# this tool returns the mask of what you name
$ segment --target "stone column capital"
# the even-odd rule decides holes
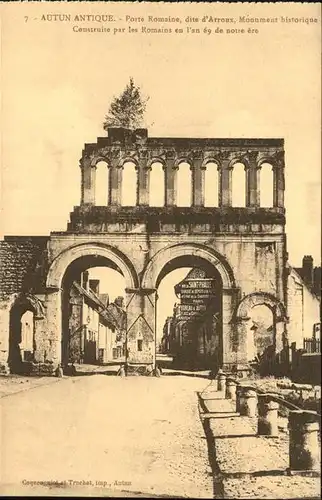
[[[108,164],[110,169],[115,169],[119,167],[120,164],[121,166],[121,157],[119,156],[112,157],[112,155],[109,159]]]
[[[85,168],[90,166],[91,164],[91,158],[88,156],[84,156],[79,159],[79,165],[81,168]]]
[[[272,170],[275,172],[283,172],[284,168],[284,164],[278,162],[274,162],[274,164],[272,164]]]
[[[194,170],[198,169],[203,170],[207,169],[203,166],[203,159],[201,158],[190,159],[190,170]]]
[[[152,165],[145,159],[143,160],[139,160],[138,163],[135,164],[135,170],[138,171],[151,171],[152,169]]]
[[[137,150],[137,156],[139,160],[148,160],[149,150],[146,148],[141,148]]]
[[[256,164],[258,160],[259,152],[257,151],[250,150],[249,152],[248,150],[245,156],[246,156],[247,160],[250,164],[254,165]]]
[[[176,163],[177,160],[175,156],[168,156],[162,165],[163,170],[178,170],[179,166]]]

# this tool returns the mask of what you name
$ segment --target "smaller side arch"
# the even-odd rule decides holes
[[[110,168],[110,159],[106,156],[102,156],[98,155],[100,156],[95,156],[91,161],[91,167],[96,167],[99,162],[105,162],[107,164],[107,168]]]
[[[236,157],[231,160],[227,170],[230,170],[230,182],[231,202],[233,207],[246,207],[248,186],[247,185],[247,173],[249,169],[249,164],[246,157]]]
[[[235,318],[236,322],[249,319],[249,312],[254,306],[264,305],[268,307],[273,311],[276,311],[276,321],[286,321],[287,317],[285,308],[283,304],[274,296],[268,293],[264,292],[255,292],[248,295],[241,300],[237,306],[235,312]]]
[[[23,292],[18,294],[14,294],[11,298],[11,302],[8,320],[8,327],[7,362],[11,373],[22,374],[29,374],[31,369],[30,363],[36,361],[35,357],[37,349],[37,332],[39,328],[41,330],[46,313],[45,308],[42,302],[39,298],[32,294]]]
[[[249,168],[249,163],[246,157],[244,156],[234,156],[230,161],[228,165],[228,169],[233,169],[234,165],[238,163],[239,164],[243,164],[245,169]]]
[[[208,157],[203,163],[201,168],[202,168],[204,176],[204,207],[219,207],[219,200],[220,196],[219,192],[220,182],[220,175],[219,171],[220,167],[218,160],[214,159]]]
[[[260,168],[263,164],[267,163],[271,165],[273,168],[276,167],[276,158],[273,156],[263,156],[258,160],[257,165],[257,167]]]
[[[11,296],[7,306],[10,310],[15,307],[23,306],[28,305],[34,314],[36,319],[40,319],[44,318],[45,314],[45,308],[43,302],[39,298],[32,294],[28,293],[18,293]]]
[[[215,156],[209,156],[205,158],[202,163],[202,168],[206,169],[208,164],[211,163],[215,164],[217,165],[217,169],[219,169],[221,168],[221,164],[219,159]]]
[[[147,168],[151,168],[154,163],[158,163],[162,164],[163,170],[166,166],[166,162],[164,158],[160,156],[154,155],[156,156],[151,156],[151,157],[147,163]]]
[[[125,157],[121,159],[119,163],[120,167],[125,167],[123,166],[127,163],[132,163],[135,165],[135,169],[137,169],[139,168],[139,164],[138,160],[136,156],[125,156]]]
[[[180,156],[176,158],[175,163],[175,168],[179,168],[181,163],[188,164],[190,168],[191,169],[193,165],[193,162],[189,156],[189,155],[185,156]]]
[[[176,172],[176,202],[177,206],[191,206],[193,202],[194,178],[193,165],[190,159],[185,157],[181,157],[176,160],[175,166]]]
[[[158,161],[153,161],[148,163],[149,175],[148,179],[149,193],[149,206],[164,206],[166,194],[166,183],[165,166],[164,162]]]
[[[123,158],[120,164],[121,172],[121,184],[119,188],[121,193],[121,202],[122,206],[136,206],[139,202],[139,194],[140,172],[140,166],[138,160],[134,157],[128,156]]]

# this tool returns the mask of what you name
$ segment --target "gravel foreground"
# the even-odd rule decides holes
[[[2,428],[6,430],[2,438],[1,495],[19,494],[26,496],[40,494],[47,496],[60,495],[107,496],[131,496],[203,498],[213,498],[213,484],[206,439],[199,415],[197,392],[203,390],[208,381],[203,378],[185,376],[143,377],[131,377],[125,378],[96,375],[61,379],[60,383],[38,386],[36,390],[24,391],[2,398],[1,404]]]
[[[58,379],[45,377],[20,380],[16,377],[0,380],[2,438],[0,459],[1,483],[0,495],[41,496],[59,496],[163,498],[222,498],[255,499],[270,498],[285,499],[320,498],[320,478],[284,475],[288,465],[288,434],[286,418],[279,418],[279,438],[268,439],[256,437],[256,420],[236,415],[234,404],[213,388],[216,384],[195,374],[168,374],[159,378],[147,377],[113,377],[90,372],[85,376]],[[203,411],[207,411],[211,440],[203,427]],[[207,407],[199,408],[198,399],[200,395]]]

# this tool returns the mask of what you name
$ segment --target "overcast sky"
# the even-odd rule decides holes
[[[286,197],[288,249],[291,263],[298,267],[304,254],[312,254],[317,266],[320,259],[320,137],[321,131],[320,78],[320,20],[316,25],[292,24],[263,25],[259,35],[170,35],[73,33],[73,23],[39,21],[40,13],[57,12],[115,13],[121,17],[130,12],[132,16],[148,15],[203,15],[211,9],[211,15],[279,15],[278,9],[288,16],[320,16],[320,6],[295,4],[269,5],[254,4],[218,5],[161,4],[148,6],[141,4],[55,3],[38,3],[32,4],[1,4],[2,18],[2,199],[1,234],[24,235],[46,235],[52,230],[65,230],[70,212],[80,199],[80,180],[79,161],[84,143],[105,135],[102,126],[103,119],[113,96],[119,94],[131,75],[150,98],[146,118],[150,136],[215,137],[285,137],[286,165]],[[25,23],[24,14],[30,17]]]

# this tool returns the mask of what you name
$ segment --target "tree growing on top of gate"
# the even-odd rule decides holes
[[[125,88],[119,97],[114,97],[110,105],[108,113],[105,117],[103,127],[105,131],[110,127],[122,127],[133,130],[142,127],[143,123],[144,115],[149,97],[145,97],[142,95],[140,87],[135,85],[132,76]]]

